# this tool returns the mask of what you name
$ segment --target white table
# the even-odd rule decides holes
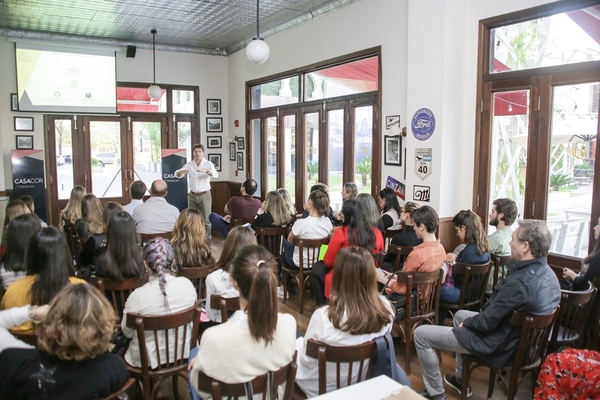
[[[377,377],[318,396],[313,399],[322,400],[337,400],[360,399],[379,400],[388,398],[394,392],[402,391],[401,395],[396,398],[410,400],[424,399],[411,389],[400,384],[385,375],[382,375]]]

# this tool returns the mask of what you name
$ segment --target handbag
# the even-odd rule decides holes
[[[405,373],[401,368],[396,361],[393,340],[390,332],[388,331],[386,335],[378,337],[374,339],[377,346],[378,351],[374,361],[373,376],[374,377],[381,375],[385,375],[399,383],[406,386],[411,387],[410,381]]]
[[[395,293],[391,293],[386,295],[386,297],[396,312],[395,321],[403,320],[406,316],[405,308],[406,304],[406,295],[403,295]]]

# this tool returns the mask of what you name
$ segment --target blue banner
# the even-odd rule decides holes
[[[166,198],[168,203],[175,206],[181,211],[188,207],[187,194],[188,192],[187,179],[178,178],[174,175],[176,170],[181,169],[187,162],[185,149],[163,149],[161,154],[162,158],[162,171],[163,175],[162,179],[168,184],[168,192]]]

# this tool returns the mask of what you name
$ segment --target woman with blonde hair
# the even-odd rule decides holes
[[[257,227],[279,227],[288,225],[292,222],[292,218],[289,212],[289,210],[281,194],[276,191],[270,191],[263,202],[260,209],[262,213],[258,215],[251,223],[251,227],[256,230]]]
[[[74,225],[76,221],[82,218],[82,214],[81,207],[83,197],[87,194],[86,189],[82,186],[76,184],[71,191],[70,197],[65,209],[62,210],[60,217],[61,225],[61,230],[64,225]]]
[[[298,359],[297,364],[296,382],[309,398],[318,396],[318,376],[317,359],[308,356],[305,349],[309,338],[333,346],[352,346],[368,342],[389,332],[393,324],[395,313],[388,301],[377,293],[376,270],[372,256],[368,250],[358,247],[348,247],[340,250],[335,260],[334,268],[336,272],[333,276],[330,305],[316,309],[311,318],[304,337],[297,340]],[[327,365],[327,392],[336,390],[334,365]],[[358,377],[358,367],[353,374],[354,382]],[[410,385],[407,377],[402,373],[406,385]],[[341,372],[342,377],[348,372]]]
[[[291,362],[295,351],[296,323],[293,315],[278,313],[278,302],[276,290],[278,282],[276,273],[277,263],[271,254],[263,246],[252,245],[241,248],[232,262],[231,275],[234,286],[240,290],[240,309],[234,313],[228,321],[206,330],[202,336],[197,356],[191,359],[189,369],[192,369],[190,381],[195,391],[198,391],[197,371],[202,371],[211,378],[228,383],[244,383],[270,371],[275,371]],[[199,393],[205,399],[210,398],[209,394]]]
[[[118,355],[109,353],[112,333],[117,317],[112,307],[103,294],[91,285],[71,285],[62,289],[47,306],[36,307],[26,306],[14,310],[14,323],[20,323],[32,319],[39,321],[36,326],[38,341],[37,348],[32,347],[16,339],[11,339],[9,343],[3,343],[7,348],[0,353],[0,373],[3,378],[0,384],[0,399],[92,399],[103,398],[116,391],[124,385],[129,378],[129,373]]]
[[[86,194],[81,201],[81,207],[82,217],[75,222],[75,232],[78,237],[87,240],[92,235],[104,233],[103,208],[99,199],[93,194]]]
[[[281,194],[286,204],[288,211],[292,218],[292,223],[295,218],[296,218],[297,212],[294,202],[291,197],[290,193],[284,188],[280,188],[276,191],[280,194]]]
[[[203,215],[197,208],[188,208],[183,210],[177,219],[174,226],[171,238],[171,245],[175,252],[175,259],[178,267],[194,267],[205,266],[214,263],[215,260],[212,254],[210,246],[207,243],[207,234]]]

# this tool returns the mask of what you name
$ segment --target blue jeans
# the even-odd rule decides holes
[[[460,297],[461,292],[460,288],[453,286],[442,286],[440,296],[440,302],[444,302],[449,303],[458,304]],[[441,324],[446,319],[448,315],[447,310],[440,308],[439,313],[439,323]]]
[[[281,262],[288,267],[294,269],[299,269],[295,264],[293,260],[294,250],[295,252],[295,246],[286,239],[284,239],[283,244],[283,250],[281,254]]]
[[[230,229],[230,223],[225,222],[219,214],[212,212],[211,212],[208,219],[213,228],[215,228],[225,239],[227,236],[228,232]]]
[[[188,389],[192,400],[202,400],[198,393],[192,384],[192,379],[196,379],[192,375],[192,370],[190,370],[188,374]],[[197,356],[198,351],[198,347],[195,348],[190,350],[188,361]]]
[[[455,375],[459,383],[462,377],[462,354],[468,354],[468,352],[458,341],[452,331],[453,327],[448,327],[429,325],[421,325],[414,331],[414,341],[421,369],[423,380],[428,394],[433,397],[439,396],[445,393],[436,349],[456,352],[456,358]],[[464,320],[477,314],[476,312],[461,310],[456,313],[453,321],[454,327],[458,327]]]

